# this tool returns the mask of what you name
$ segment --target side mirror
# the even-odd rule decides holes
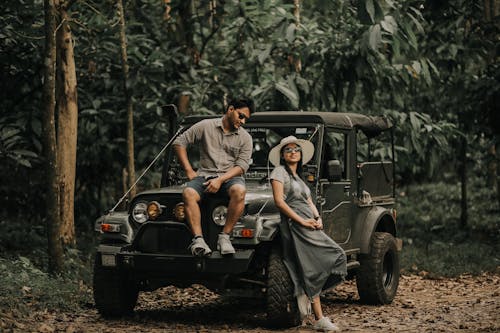
[[[340,181],[342,177],[342,168],[339,160],[331,160],[329,161],[328,162],[328,180],[333,182],[338,181]]]

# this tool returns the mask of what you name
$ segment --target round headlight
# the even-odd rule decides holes
[[[155,220],[162,213],[162,209],[160,205],[157,201],[151,201],[153,202],[149,202],[147,206],[147,215],[148,215],[150,219]]]
[[[148,220],[147,205],[145,202],[139,202],[133,207],[132,214],[133,220],[139,223],[143,223],[147,221]]]
[[[226,206],[221,206],[223,205],[215,207],[212,213],[212,218],[215,224],[219,225],[220,226],[224,226],[226,222],[227,208]]]

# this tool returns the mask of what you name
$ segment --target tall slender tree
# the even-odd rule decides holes
[[[62,271],[63,256],[63,248],[60,239],[59,189],[59,181],[57,163],[57,146],[55,124],[56,92],[55,94],[56,80],[56,20],[57,12],[55,6],[54,0],[44,0],[45,24],[45,52],[44,85],[43,89],[44,101],[43,128],[43,136],[46,174],[46,210],[48,241],[49,269],[52,272],[58,272]]]
[[[68,9],[72,2],[59,0],[44,0],[45,20],[45,54],[44,97],[43,136],[47,182],[46,200],[48,240],[49,270],[53,273],[60,273],[63,269],[63,256],[64,246],[75,244],[74,217],[74,198],[78,109],[77,105],[76,72],[73,49],[73,42],[69,20]]]
[[[57,71],[56,88],[57,110],[57,162],[60,177],[59,182],[60,203],[59,212],[61,219],[61,236],[64,245],[75,245],[74,210],[74,201],[75,185],[77,138],[78,115],[77,94],[77,86],[76,69],[74,55],[74,44],[70,24],[70,20],[67,9],[69,4],[68,1],[60,4],[58,13],[59,19],[59,27],[56,34],[57,46]]]
[[[123,88],[126,101],[127,117],[127,169],[128,187],[130,187],[134,184],[135,180],[134,136],[133,109],[133,104],[132,95],[129,83],[129,69],[127,51],[127,46],[126,29],[124,9],[123,4],[123,0],[117,0],[117,5],[120,25],[120,39],[121,59],[123,79]],[[129,193],[129,197],[135,196],[136,190],[134,186]]]

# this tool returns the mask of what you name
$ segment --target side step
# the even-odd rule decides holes
[[[349,249],[345,250],[348,262],[347,263],[347,271],[358,268],[360,267],[360,262],[356,260],[352,260],[355,259],[357,259],[357,255],[360,253],[360,249],[358,248],[351,248],[353,249]]]
[[[354,269],[359,268],[360,266],[360,262],[358,261],[351,261],[347,263],[347,269],[348,271]]]

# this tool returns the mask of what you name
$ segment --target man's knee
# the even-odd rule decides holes
[[[197,203],[199,200],[200,202],[200,196],[197,191],[192,188],[188,187],[184,189],[182,194],[184,203]]]
[[[242,201],[244,201],[246,193],[246,188],[243,186],[238,184],[230,187],[229,192],[229,196],[231,200]]]

